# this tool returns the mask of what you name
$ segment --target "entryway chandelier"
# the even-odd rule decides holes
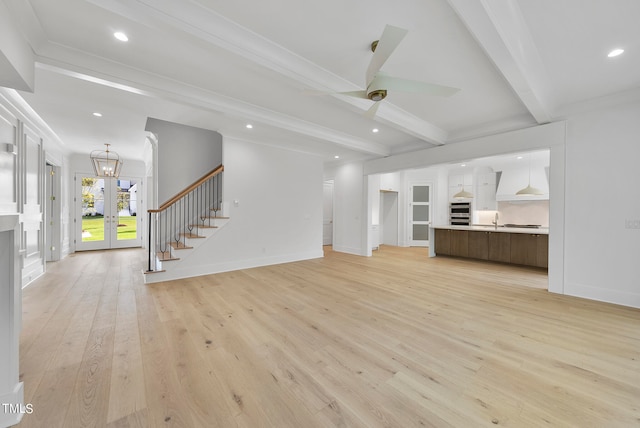
[[[91,152],[90,156],[96,176],[105,177],[113,177],[117,178],[119,176],[121,167],[123,162],[120,159],[118,154],[109,150],[110,144],[106,144],[106,150],[95,150]]]

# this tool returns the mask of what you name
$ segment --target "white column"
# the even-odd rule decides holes
[[[21,327],[22,299],[22,291],[19,278],[20,269],[18,255],[19,244],[18,239],[18,215],[12,214],[10,215],[0,215],[0,352],[0,428],[8,427],[17,424],[27,410],[24,405],[24,396],[23,385],[19,380],[19,339]]]

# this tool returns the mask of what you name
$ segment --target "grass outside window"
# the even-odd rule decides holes
[[[105,225],[103,216],[82,217],[82,242],[99,241],[104,241],[104,233]],[[137,239],[137,216],[118,216],[117,240],[122,240]]]

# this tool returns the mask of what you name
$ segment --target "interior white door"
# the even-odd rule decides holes
[[[332,245],[333,237],[333,189],[334,185],[333,181],[327,181],[323,183],[323,245]]]
[[[76,226],[76,251],[132,247],[141,246],[140,228],[142,216],[138,216],[137,196],[140,180],[136,178],[106,178],[83,174],[76,174],[76,199],[77,203]]]
[[[431,185],[422,183],[420,184],[411,184],[409,191],[410,202],[409,205],[409,246],[420,246],[429,247],[429,228],[431,224]]]

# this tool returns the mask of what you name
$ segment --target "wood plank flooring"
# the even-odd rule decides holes
[[[326,258],[149,285],[142,284],[145,251],[138,249],[77,253],[48,266],[48,273],[24,290],[21,377],[25,384],[25,402],[33,405],[34,413],[24,417],[20,427],[475,427],[640,427],[640,310],[547,293],[545,271],[451,258],[427,258],[427,249],[383,247],[369,259],[325,250]]]

